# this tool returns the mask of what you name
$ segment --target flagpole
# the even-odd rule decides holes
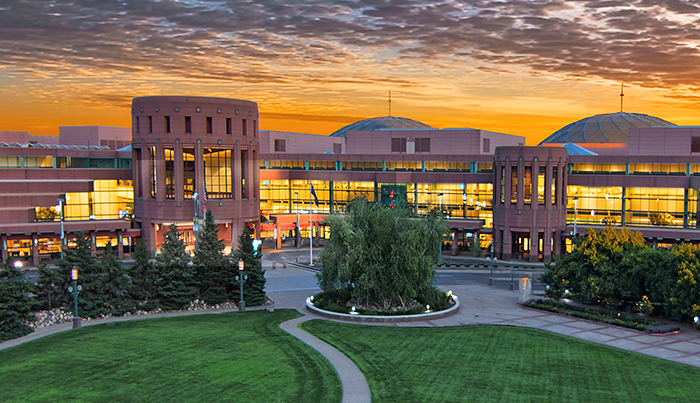
[[[313,187],[313,185],[311,185],[310,193],[309,212],[309,227],[310,249],[310,266],[313,266],[313,240],[312,236],[313,232],[312,215],[311,208],[312,210],[312,200],[313,194],[312,196],[311,190]]]

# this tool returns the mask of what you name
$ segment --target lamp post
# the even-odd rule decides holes
[[[466,193],[463,193],[462,197],[463,203],[463,215],[466,220],[467,217],[467,204],[466,206],[467,197]]]
[[[438,253],[439,261],[440,266],[442,263],[442,243],[443,241],[441,237],[439,245],[439,255]],[[442,218],[442,199],[443,193],[439,193],[438,195],[439,199],[439,208],[440,218]]]
[[[490,246],[490,255],[491,255],[489,259],[490,265],[490,269],[489,286],[493,286],[493,279],[494,259],[494,247],[493,240]]]
[[[296,227],[295,240],[297,252],[296,261],[298,264],[299,260],[299,251],[301,238],[300,233],[300,221],[299,200],[299,193],[295,192],[297,203],[297,212]]]
[[[244,262],[243,260],[239,260],[238,265],[239,271],[239,275],[234,278],[239,281],[240,285],[240,292],[239,311],[244,311],[245,309],[245,304],[243,298],[243,282],[247,279],[247,275],[244,275]]]
[[[71,277],[73,281],[73,285],[68,287],[68,291],[73,295],[74,301],[74,316],[72,321],[73,323],[73,329],[81,327],[80,319],[78,315],[78,304],[77,299],[78,295],[82,289],[82,285],[77,285],[78,274],[78,270],[74,265],[71,271]]]
[[[64,257],[64,216],[63,205],[65,201],[63,198],[58,198],[57,200],[59,204],[57,207],[58,207],[59,218],[60,222],[60,243],[61,261],[63,261]]]
[[[578,235],[577,234],[577,213],[578,197],[575,197],[573,198],[574,202],[575,211],[574,222],[574,236]]]

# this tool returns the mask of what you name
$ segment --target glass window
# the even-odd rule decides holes
[[[24,156],[24,167],[29,168],[33,168],[44,167],[53,168],[53,156]]]
[[[532,166],[524,166],[524,200],[525,204],[531,204],[532,200]]]
[[[156,147],[148,147],[149,151],[150,169],[151,196],[152,198],[156,198],[156,188],[157,190],[156,182],[157,178],[156,173]]]
[[[190,198],[193,196],[196,189],[195,186],[195,153],[194,148],[183,148],[183,196],[186,198]]]
[[[175,196],[175,157],[173,148],[164,148],[165,160],[165,197],[172,200]]]
[[[518,174],[518,170],[517,166],[511,166],[511,203],[517,203],[517,188]]]
[[[205,149],[204,154],[204,158],[205,184],[207,197],[215,199],[232,198],[232,180],[231,157],[231,150],[225,149]]]
[[[391,151],[394,152],[406,152],[406,138],[392,138],[391,147]]]
[[[0,156],[0,167],[20,167],[20,157],[18,156]]]
[[[537,185],[538,186],[537,193],[538,204],[542,205],[545,204],[546,174],[547,169],[546,166],[539,166]]]

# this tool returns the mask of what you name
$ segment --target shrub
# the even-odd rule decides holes
[[[432,285],[430,285],[423,288],[418,294],[416,300],[424,306],[426,305],[430,305],[431,309],[437,311],[446,309],[450,307],[450,299],[445,292]]]

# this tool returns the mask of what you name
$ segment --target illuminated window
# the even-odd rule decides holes
[[[539,166],[538,179],[538,185],[537,194],[538,204],[543,205],[545,202],[545,193],[546,185],[545,181],[546,175],[546,166]]]
[[[524,166],[524,202],[527,204],[531,204],[532,200],[532,166]]]
[[[554,166],[552,168],[551,193],[551,197],[552,205],[556,205],[557,203],[557,184],[559,180],[558,177],[558,167]]]
[[[232,198],[231,177],[231,150],[219,149],[206,149],[204,153],[205,179],[206,190],[208,198],[220,199],[225,198]]]
[[[18,156],[0,156],[0,167],[20,167],[20,157]]]
[[[240,150],[240,163],[241,183],[240,181],[241,189],[241,196],[243,199],[248,198],[247,190],[246,185],[246,169],[247,159],[248,155],[247,150]]]
[[[150,174],[151,194],[151,198],[156,198],[156,188],[157,190],[156,181],[157,178],[156,173],[156,147],[148,147],[149,151],[150,169]]]
[[[191,198],[195,191],[195,152],[193,148],[183,148],[183,186],[184,190],[183,194],[185,198]]]
[[[165,197],[172,200],[175,196],[175,163],[174,148],[164,148],[165,160]]]

